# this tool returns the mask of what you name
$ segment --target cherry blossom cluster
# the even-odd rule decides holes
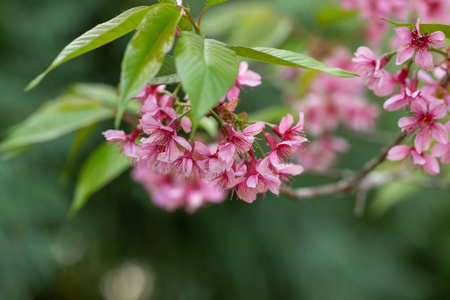
[[[405,20],[409,17],[417,18],[419,14],[425,23],[432,22],[442,23],[446,24],[450,22],[450,0],[341,0],[340,2],[344,9],[357,11],[360,19],[366,22],[365,32],[364,37],[366,37],[369,43],[374,46],[379,45],[382,38],[388,31],[389,26],[387,22],[380,19],[385,18],[401,21]]]
[[[435,175],[440,172],[439,157],[441,164],[450,163],[450,146],[449,142],[450,122],[446,123],[450,101],[450,97],[448,93],[449,77],[449,59],[445,47],[445,36],[443,32],[422,33],[420,29],[420,18],[412,28],[404,26],[395,28],[398,38],[404,42],[396,52],[396,65],[404,65],[404,67],[394,75],[383,69],[395,52],[383,55],[376,60],[373,53],[368,47],[360,47],[355,54],[354,62],[361,75],[370,89],[378,96],[390,96],[383,104],[384,110],[391,111],[404,110],[408,115],[399,119],[398,126],[413,142],[411,146],[405,145],[399,145],[392,148],[388,154],[388,160],[403,160],[410,158],[414,165],[422,168],[431,175]],[[435,59],[431,52],[436,52]],[[432,72],[432,75],[426,72]]]
[[[293,106],[304,112],[309,135],[315,138],[297,154],[297,160],[308,171],[323,171],[332,167],[339,154],[346,152],[349,146],[345,139],[336,135],[336,131],[343,125],[350,131],[368,132],[374,128],[379,112],[378,106],[365,98],[364,93],[365,86],[360,78],[337,78],[324,73],[316,73],[308,88],[302,91],[306,94],[302,96],[293,95],[288,97]],[[354,72],[354,66],[351,53],[343,48],[338,48],[324,61],[327,65]],[[283,74],[289,78],[292,85],[303,76],[309,76],[304,72],[292,72],[292,69],[286,69]]]
[[[148,85],[135,97],[141,104],[139,114],[139,123],[128,136],[123,130],[108,130],[103,133],[107,141],[121,146],[125,155],[133,159],[134,164],[133,179],[144,186],[155,205],[169,211],[182,207],[190,214],[206,203],[217,203],[223,201],[227,193],[249,203],[253,202],[259,194],[264,194],[268,191],[278,195],[280,186],[292,176],[302,173],[304,167],[289,163],[290,158],[307,140],[304,136],[304,115],[300,112],[297,124],[291,114],[283,117],[279,125],[267,125],[263,122],[249,122],[243,114],[235,114],[234,111],[239,101],[240,90],[244,87],[255,87],[262,83],[260,75],[248,69],[248,63],[242,62],[234,85],[210,112],[207,117],[214,118],[220,128],[220,135],[211,139],[206,145],[206,137],[201,132],[188,137],[192,126],[189,116],[190,104],[188,97],[181,99],[174,93],[167,91],[165,85],[154,86]],[[265,154],[255,137],[261,133],[270,150]],[[270,126],[270,132],[265,129]]]

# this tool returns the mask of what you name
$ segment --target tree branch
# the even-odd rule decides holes
[[[394,146],[400,143],[404,138],[405,136],[402,132],[390,145],[384,148],[378,156],[367,163],[362,169],[353,176],[349,178],[345,178],[335,183],[312,187],[308,187],[293,189],[289,187],[282,188],[280,192],[292,198],[297,199],[314,198],[323,196],[339,194],[352,191],[352,190],[363,191],[367,191],[376,187],[384,184],[392,180],[392,173],[391,175],[383,173],[375,172],[372,171],[386,159],[388,151]]]

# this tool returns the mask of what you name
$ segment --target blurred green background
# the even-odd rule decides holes
[[[67,217],[76,176],[66,185],[60,185],[60,176],[74,135],[37,146],[12,159],[0,163],[0,300],[31,299],[113,299],[122,300],[157,299],[447,299],[450,289],[450,205],[448,192],[413,188],[403,184],[394,184],[368,195],[368,213],[359,219],[353,215],[354,195],[297,201],[270,195],[250,205],[242,201],[230,201],[201,209],[191,216],[179,211],[171,214],[154,207],[141,187],[130,179],[128,171],[94,196],[72,220]],[[44,69],[64,46],[83,32],[133,6],[152,4],[148,1],[102,0],[57,1],[53,0],[0,1],[0,128],[2,132],[22,120],[47,100],[55,97],[74,82],[96,82],[117,84],[121,59],[129,35],[118,41],[68,63],[49,74],[39,87],[25,94],[22,90],[30,80]],[[364,42],[357,35],[358,21],[352,20],[325,25],[317,23],[316,16],[323,9],[334,5],[329,1],[248,1],[247,13],[251,14],[263,2],[283,17],[280,24],[263,28],[257,22],[255,37],[243,31],[227,35],[230,40],[301,49],[306,45],[292,43],[281,45],[292,21],[300,23],[304,31],[293,33],[325,36],[332,43],[343,43],[353,51]],[[243,95],[242,109],[252,111],[281,101],[281,91],[265,80],[263,85]],[[357,169],[378,152],[383,145],[350,138],[352,147],[338,165]],[[78,163],[103,140],[100,132],[113,126],[111,121],[99,126],[83,148]],[[207,27],[207,36],[221,35],[236,19],[227,19],[217,27]],[[294,184],[300,187],[327,181],[323,178],[299,176]],[[383,130],[396,130],[395,116],[382,116]],[[193,0],[189,3],[198,16],[204,1]],[[232,0],[223,6],[224,10],[243,0]],[[218,14],[222,8],[217,6],[207,13]],[[376,205],[390,208],[380,212]],[[254,69],[264,72],[260,65],[255,65]]]

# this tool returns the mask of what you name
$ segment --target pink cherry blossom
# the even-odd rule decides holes
[[[436,121],[446,116],[447,109],[445,104],[440,104],[432,103],[428,108],[426,104],[419,102],[411,104],[411,111],[416,115],[412,117],[402,117],[398,122],[399,127],[402,128],[402,131],[406,131],[412,134],[417,134],[415,141],[415,148],[420,153],[429,149],[432,139],[434,139],[440,143],[447,144],[449,141],[448,133],[442,124],[441,124]]]
[[[230,101],[239,97],[240,92],[240,88],[244,86],[255,87],[261,84],[261,76],[257,73],[248,69],[248,62],[242,61],[239,68],[239,73],[234,85],[226,94],[221,100],[222,102],[226,98]]]
[[[299,120],[297,124],[293,127],[294,121],[293,116],[289,114],[282,118],[279,126],[275,126],[271,129],[284,141],[291,141],[300,144],[308,140],[304,137],[304,113],[300,111],[299,116]]]
[[[238,186],[237,193],[238,197],[246,202],[251,203],[255,201],[258,193],[264,193],[268,190],[277,195],[278,195],[279,191],[279,187],[281,183],[280,179],[269,170],[262,172],[259,168],[259,162],[254,159],[250,161],[246,161],[247,169],[247,177],[245,181],[241,182]]]
[[[178,117],[173,107],[176,98],[171,95],[165,94],[159,97],[150,97],[145,100],[144,104],[141,109],[142,114],[148,114],[157,120],[161,120],[161,121],[165,118],[169,120],[172,120]]]
[[[190,144],[182,137],[176,135],[174,128],[163,125],[148,114],[145,114],[140,121],[141,126],[144,132],[150,135],[148,138],[141,139],[140,152],[144,159],[149,159],[154,162],[158,160],[162,162],[171,162],[183,155],[184,151],[186,150],[190,151],[192,148]]]
[[[297,154],[296,158],[299,163],[307,170],[314,171],[323,171],[329,169],[334,163],[337,157],[337,153],[343,153],[347,151],[349,147],[348,142],[344,139],[338,137],[332,136],[325,136],[312,142],[305,147],[305,151],[301,151]]]
[[[229,169],[222,172],[216,174],[209,180],[213,185],[217,189],[221,191],[231,190],[234,191],[235,187],[242,182],[246,180],[245,176],[247,173],[247,166],[242,162],[238,164],[235,164]]]
[[[236,131],[227,123],[223,128],[228,138],[228,142],[224,144],[219,146],[218,155],[219,159],[226,163],[228,163],[236,158],[236,156],[238,153],[242,154],[248,152],[251,148],[256,135],[262,131],[265,126],[264,122],[258,122],[245,128],[242,132]]]
[[[397,57],[396,64],[401,65],[415,54],[415,61],[419,67],[427,71],[432,71],[434,68],[432,55],[427,51],[431,48],[440,48],[445,47],[445,41],[444,43],[445,36],[442,31],[437,31],[430,34],[426,33],[422,34],[419,27],[420,23],[420,19],[419,17],[413,30],[406,26],[398,27],[395,29],[398,36],[405,44],[401,46],[397,51]]]
[[[376,121],[380,113],[380,111],[377,105],[359,97],[350,96],[345,99],[341,99],[341,110],[340,114],[343,122],[350,128],[355,131],[369,131],[373,129]]]
[[[384,102],[383,108],[388,111],[395,111],[413,103],[420,102],[424,104],[433,104],[431,103],[441,104],[444,102],[438,99],[433,96],[428,94],[423,91],[417,89],[418,81],[417,79],[412,79],[407,82],[407,86],[401,88],[401,93],[394,95]]]
[[[219,203],[225,200],[225,193],[214,188],[213,184],[199,180],[190,179],[186,180],[183,176],[176,176],[172,174],[164,175],[154,171],[148,170],[145,166],[135,167],[132,173],[133,179],[142,184],[149,194],[150,198],[155,205],[163,209],[171,212],[179,208],[184,207],[187,213],[192,213],[202,206],[208,203]]]
[[[119,145],[127,156],[133,158],[137,158],[138,147],[135,142],[136,138],[140,135],[140,129],[135,129],[130,135],[126,135],[124,131],[120,130],[107,130],[102,133],[105,137],[108,142],[113,143]]]
[[[450,17],[448,13],[450,8],[450,2],[447,0],[422,0],[414,2],[415,9],[420,13],[421,17],[425,22],[430,23],[434,22],[446,24],[450,22]]]
[[[433,157],[427,154],[423,153],[419,153],[414,147],[410,147],[405,145],[398,145],[391,148],[388,153],[387,158],[392,161],[400,160],[404,160],[411,156],[414,164],[419,166],[431,175],[435,175],[439,173],[440,169],[438,161]]]
[[[166,85],[147,85],[134,97],[137,99],[143,102],[147,100],[153,100],[156,104],[157,100],[163,91],[166,87]]]
[[[355,58],[351,59],[355,63],[355,67],[359,72],[369,89],[373,90],[377,96],[385,96],[390,94],[394,91],[395,87],[395,81],[392,75],[388,72],[382,69],[389,61],[390,57],[385,54],[380,58],[375,60],[372,50],[367,47],[359,47],[355,53]]]

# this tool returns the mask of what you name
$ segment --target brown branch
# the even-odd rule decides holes
[[[387,174],[379,175],[381,174],[372,171],[386,159],[388,151],[394,146],[400,143],[404,139],[405,135],[402,133],[387,147],[382,150],[379,156],[368,162],[363,168],[363,169],[350,178],[345,178],[335,183],[322,185],[313,187],[307,187],[294,189],[287,187],[283,188],[280,192],[292,198],[297,199],[313,198],[330,195],[334,195],[349,192],[353,190],[362,191],[366,191],[386,183],[392,180],[392,175]]]

